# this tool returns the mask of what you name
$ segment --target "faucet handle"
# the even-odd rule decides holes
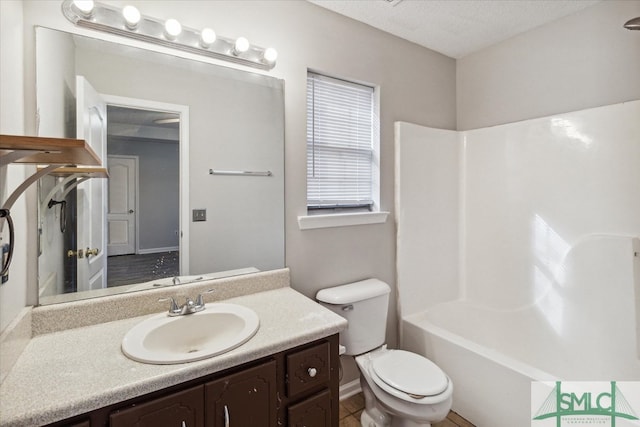
[[[205,302],[204,304],[203,298],[203,294],[206,294],[214,292],[214,289],[210,289],[208,290],[203,292],[197,295],[196,302],[196,306],[204,308]]]
[[[169,313],[176,313],[180,312],[180,308],[177,303],[173,297],[169,297],[165,298],[161,298],[157,301],[161,302],[170,301],[170,304]]]

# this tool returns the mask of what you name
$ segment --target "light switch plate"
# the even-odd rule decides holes
[[[192,212],[192,221],[195,222],[202,221],[206,221],[206,209],[193,209]]]

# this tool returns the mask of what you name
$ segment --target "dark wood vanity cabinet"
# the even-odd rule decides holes
[[[317,341],[278,353],[268,357],[127,401],[109,406],[50,426],[117,427],[239,427],[338,427],[338,373],[339,369],[338,334]]]
[[[222,427],[241,426],[264,427],[277,427],[276,361],[272,360],[259,366],[253,367],[205,384],[205,418],[207,427]]]
[[[142,403],[123,410],[114,411],[110,416],[110,427],[153,427],[162,426],[189,427],[204,427],[204,413],[203,386],[198,386],[189,389],[177,392]]]
[[[301,402],[288,407],[288,427],[328,427],[335,426],[332,415],[334,412],[332,408],[331,393],[327,390],[306,399]]]

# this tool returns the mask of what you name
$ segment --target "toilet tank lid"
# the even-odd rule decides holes
[[[330,304],[348,304],[372,298],[390,293],[390,288],[388,284],[377,279],[368,279],[360,281],[320,290],[316,295],[316,300]]]

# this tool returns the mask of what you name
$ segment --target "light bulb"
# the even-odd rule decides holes
[[[141,15],[139,11],[135,6],[128,5],[123,8],[122,12],[127,28],[131,29],[135,29],[140,21]]]
[[[264,52],[263,57],[266,62],[271,63],[275,62],[277,58],[278,53],[277,52],[274,48],[268,47]]]
[[[86,17],[91,15],[93,11],[94,7],[94,1],[92,0],[74,0],[73,3],[76,8]]]
[[[165,23],[165,31],[168,36],[172,39],[178,36],[182,31],[182,27],[180,23],[175,19],[171,18],[172,19],[168,19]]]
[[[239,37],[235,42],[233,53],[236,55],[245,52],[249,49],[249,42],[246,38],[242,37]]]
[[[216,35],[215,31],[210,28],[204,28],[201,33],[200,36],[200,41],[202,46],[206,48],[207,48],[216,41]]]

